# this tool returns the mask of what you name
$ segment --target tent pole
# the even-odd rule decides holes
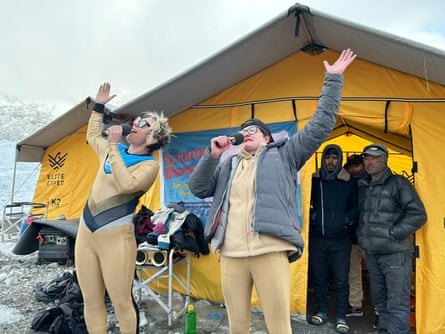
[[[164,174],[164,160],[163,158],[164,154],[163,149],[162,147],[159,151],[160,169],[160,207],[163,207],[165,204],[164,187],[165,183]]]
[[[12,184],[11,189],[10,203],[13,203],[14,201],[15,185],[16,179],[17,163],[18,151],[18,147],[16,147],[15,156],[13,172]]]

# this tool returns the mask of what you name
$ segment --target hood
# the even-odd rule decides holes
[[[320,175],[323,180],[331,180],[336,179],[338,174],[342,169],[342,156],[343,156],[341,148],[337,145],[333,144],[330,144],[325,147],[322,154],[322,158],[320,171]],[[330,154],[335,153],[338,157],[338,161],[334,171],[330,172],[329,173],[326,169],[325,162],[325,158],[328,153]]]

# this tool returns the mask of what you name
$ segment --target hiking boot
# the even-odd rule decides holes
[[[349,307],[346,313],[346,317],[359,317],[363,316],[363,312],[362,308]]]
[[[349,333],[350,327],[349,327],[344,319],[337,319],[336,326],[336,332],[340,333],[345,334]]]
[[[323,313],[319,312],[311,317],[311,324],[319,326],[324,324],[327,323],[327,315]]]

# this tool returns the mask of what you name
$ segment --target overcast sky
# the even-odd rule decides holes
[[[0,0],[0,95],[9,94],[20,98],[74,106],[88,96],[95,96],[99,84],[104,81],[111,82],[113,91],[118,94],[114,104],[119,105],[153,89],[215,54],[232,43],[286,12],[296,1],[274,0],[76,0],[71,1],[55,0]],[[324,13],[375,28],[445,50],[445,0],[414,1],[410,0],[376,0],[372,1],[348,0],[307,0],[299,2]]]

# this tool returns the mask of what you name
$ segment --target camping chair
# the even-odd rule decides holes
[[[1,234],[0,232],[1,241],[10,240],[16,240],[19,236],[22,228],[22,224],[28,217],[32,217],[38,219],[45,218],[47,215],[47,205],[42,203],[26,202],[13,202],[13,203],[6,205],[3,210],[3,219],[1,223]],[[45,209],[43,210],[38,210],[38,212],[33,211],[38,209]]]
[[[143,292],[152,298],[167,314],[168,329],[172,329],[173,322],[177,320],[180,316],[184,314],[190,301],[190,277],[191,279],[190,268],[191,264],[190,257],[190,252],[184,252],[184,254],[173,248],[168,251],[161,250],[156,247],[138,247],[138,258],[136,262],[136,278],[133,287],[133,293],[136,303],[140,304],[142,300],[142,294]],[[179,310],[174,310],[173,299],[173,281],[176,281],[184,290],[185,294],[185,298]],[[157,280],[164,278],[168,279],[167,301],[161,294],[154,291],[150,285]],[[174,271],[174,267],[181,264],[185,257],[186,277],[183,281]],[[144,280],[143,269],[151,269],[151,273]],[[149,252],[140,258],[140,252]]]

